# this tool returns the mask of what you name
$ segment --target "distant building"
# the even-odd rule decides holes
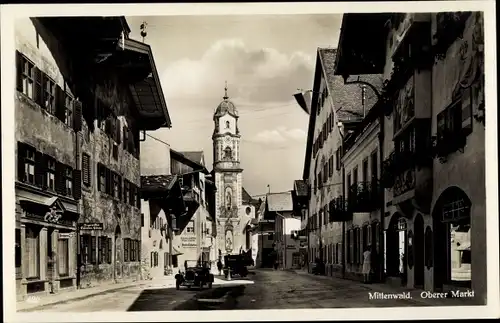
[[[266,210],[268,214],[268,217],[274,217],[275,221],[274,232],[274,248],[277,254],[277,258],[280,268],[285,269],[299,268],[301,264],[300,243],[296,236],[297,232],[300,231],[301,222],[300,215],[296,216],[293,211],[293,207],[292,192],[282,192],[280,193],[269,193],[266,197]]]
[[[301,257],[301,267],[308,267],[308,231],[307,231],[309,204],[310,190],[309,186],[306,181],[302,180],[294,180],[294,188],[292,191],[292,196],[294,213],[296,216],[300,216],[301,223],[299,231],[295,233],[295,238],[299,240],[300,251]]]
[[[16,23],[26,23],[29,28],[16,28],[16,133],[18,166],[16,177],[16,282],[18,300],[30,295],[40,295],[109,282],[140,279],[140,201],[138,197],[140,182],[140,131],[170,127],[170,120],[151,49],[148,45],[128,38],[130,30],[124,17],[77,17],[71,18],[42,17],[23,20],[19,19]]]

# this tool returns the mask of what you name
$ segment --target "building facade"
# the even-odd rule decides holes
[[[383,131],[383,162],[381,182],[386,189],[383,211],[385,277],[400,284],[426,290],[449,290],[461,287],[474,289],[477,301],[484,302],[486,297],[486,271],[485,238],[486,226],[484,160],[484,88],[483,19],[481,13],[474,12],[409,14],[345,15],[339,46],[344,55],[337,61],[337,74],[344,75],[359,73],[383,73],[386,80],[380,102],[377,106]],[[358,20],[363,19],[366,27],[363,32],[355,31]]]
[[[140,204],[138,196],[140,183],[139,156],[139,131],[157,129],[163,126],[171,126],[150,46],[127,38],[130,31],[124,17],[75,18],[63,20],[48,17],[18,20],[16,30],[16,133],[18,165],[16,187],[16,261],[18,298],[22,299],[29,294],[43,294],[93,285],[100,282],[139,278]],[[111,52],[95,45],[101,42],[113,44]],[[72,34],[76,29],[84,30],[75,44]],[[158,104],[144,102],[151,96],[159,97]],[[149,89],[140,97],[134,95],[145,86]]]
[[[221,258],[226,255],[237,254],[250,249],[247,245],[249,241],[248,224],[255,213],[255,208],[249,204],[243,206],[243,184],[242,169],[240,163],[240,143],[241,135],[238,126],[238,112],[234,103],[229,100],[226,87],[223,100],[216,109],[213,119],[215,127],[212,138],[213,142],[213,180],[216,186],[215,211],[216,226],[217,230],[216,247]]]
[[[310,186],[310,193],[308,211],[308,223],[309,265],[313,264],[317,260],[324,262],[327,275],[344,276],[346,267],[345,242],[346,221],[351,219],[352,215],[346,209],[345,175],[342,165],[344,137],[353,132],[363,119],[369,108],[376,100],[376,96],[372,88],[363,86],[358,83],[345,83],[341,76],[335,75],[335,62],[338,50],[329,48],[319,48],[317,52],[316,65],[312,94],[303,178]],[[356,75],[357,80],[374,83],[380,85],[383,80],[377,75]]]

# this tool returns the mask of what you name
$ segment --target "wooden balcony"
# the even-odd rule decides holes
[[[362,182],[351,185],[349,189],[349,193],[347,206],[349,211],[354,213],[361,212],[370,212],[375,210],[379,208],[381,203],[382,193],[381,195],[380,185],[378,181],[374,181],[372,182]]]

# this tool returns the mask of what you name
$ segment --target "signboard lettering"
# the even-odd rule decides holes
[[[79,226],[80,230],[103,230],[103,223],[80,223]]]
[[[59,235],[59,239],[67,239],[72,237],[73,235],[72,233],[66,232],[60,232]]]

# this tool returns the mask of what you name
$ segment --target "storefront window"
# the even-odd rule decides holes
[[[40,246],[39,239],[40,227],[30,227],[26,226],[26,242],[28,266],[27,278],[31,278],[34,279],[39,278],[40,268]]]
[[[19,276],[22,272],[21,267],[22,269],[22,264],[21,235],[21,230],[16,228],[15,233],[15,258],[16,272],[16,276]]]
[[[58,242],[58,265],[59,275],[62,276],[68,276],[69,274],[69,239],[59,239]]]

